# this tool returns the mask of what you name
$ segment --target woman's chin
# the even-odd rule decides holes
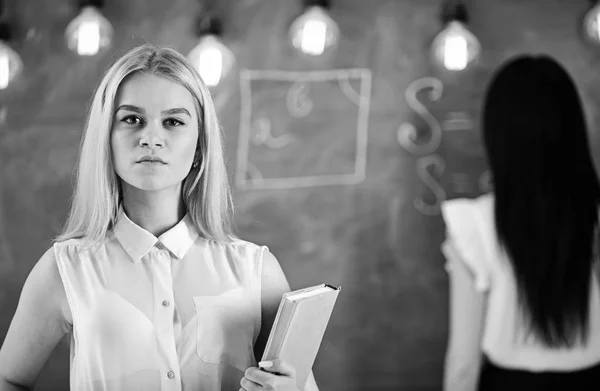
[[[181,183],[173,182],[172,180],[168,181],[163,178],[145,178],[129,182],[128,184],[134,191],[155,192],[176,188]]]

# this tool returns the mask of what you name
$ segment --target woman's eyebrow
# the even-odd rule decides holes
[[[120,110],[125,110],[135,112],[139,114],[145,114],[145,109],[133,105],[125,104],[120,106],[114,111],[117,112]]]
[[[172,108],[167,110],[161,111],[161,115],[184,114],[191,117],[190,113],[187,109],[180,107],[176,108]],[[120,110],[125,110],[135,112],[139,114],[145,114],[146,110],[137,106],[125,104],[118,107],[116,111],[117,112]]]
[[[190,117],[191,117],[191,115],[187,109],[183,108],[179,107],[181,108],[174,108],[162,111],[161,114],[164,115],[181,114],[185,114]]]

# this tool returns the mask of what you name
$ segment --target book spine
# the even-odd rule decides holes
[[[292,315],[295,309],[296,305],[294,302],[287,300],[287,294],[284,294],[281,301],[278,311],[273,323],[269,339],[268,340],[263,355],[263,360],[270,360],[278,357],[282,345],[283,339],[291,322]]]

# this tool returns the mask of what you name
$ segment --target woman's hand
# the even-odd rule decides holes
[[[248,368],[245,373],[245,377],[240,381],[241,387],[240,391],[258,391],[262,390],[277,391],[300,391],[297,386],[295,370],[292,366],[281,360],[277,359],[272,361],[263,361],[258,365],[265,370],[254,367]]]

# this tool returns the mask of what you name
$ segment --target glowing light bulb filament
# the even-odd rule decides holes
[[[595,15],[595,26],[596,39],[600,40],[600,12]]]
[[[320,55],[324,52],[326,45],[327,31],[327,27],[325,23],[319,20],[308,20],[302,29],[301,48],[302,51],[308,54],[315,55]]]
[[[81,55],[94,55],[98,53],[100,48],[100,27],[97,23],[91,22],[83,22],[79,28],[77,40],[77,53]]]
[[[200,74],[205,83],[210,86],[216,86],[219,82],[222,76],[223,70],[223,56],[220,50],[215,47],[207,47],[199,54],[198,69]]]
[[[469,60],[467,42],[465,38],[459,35],[449,35],[446,39],[444,46],[444,66],[449,70],[462,70],[466,68]]]
[[[10,79],[9,57],[5,56],[0,56],[0,89],[4,89],[8,87]]]
[[[292,46],[302,53],[312,56],[320,56],[333,47],[337,45],[339,34],[339,28],[335,22],[321,6],[313,6],[308,9],[292,23],[288,33]]]

